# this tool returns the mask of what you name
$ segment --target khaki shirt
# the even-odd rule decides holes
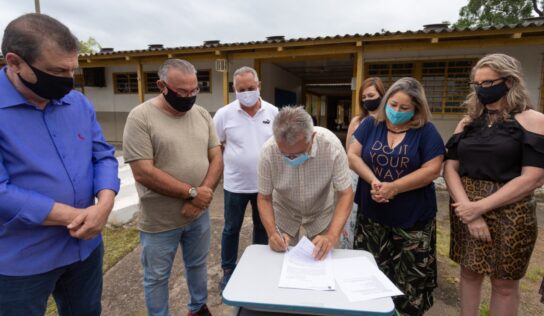
[[[330,223],[334,209],[335,191],[343,191],[351,186],[351,181],[346,153],[339,139],[330,131],[321,127],[314,127],[315,134],[308,160],[298,167],[291,167],[284,160],[274,138],[269,139],[263,147],[258,168],[258,185],[259,193],[263,195],[272,195],[272,200],[276,223],[281,230],[292,236],[297,236],[301,225],[303,226],[309,236],[312,237],[324,231]]]
[[[220,145],[217,137],[212,119],[208,111],[196,105],[182,117],[174,117],[157,108],[151,101],[146,101],[132,110],[127,118],[123,138],[123,154],[126,163],[138,160],[153,160],[154,166],[174,177],[195,187],[200,185],[206,176],[209,167],[208,150],[213,147]],[[151,190],[137,182],[136,186],[140,200],[140,216],[138,226],[140,230],[147,232],[160,232],[174,229],[188,224],[191,220],[181,215],[181,209],[184,202],[182,198],[175,198],[162,195]]]

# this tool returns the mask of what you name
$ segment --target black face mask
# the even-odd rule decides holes
[[[508,88],[504,81],[501,83],[487,88],[481,87],[476,87],[476,93],[479,100],[483,105],[491,104],[499,100],[507,94]]]
[[[363,107],[368,111],[374,111],[379,107],[381,100],[381,98],[377,98],[377,99],[370,100],[366,100],[361,103],[363,103]]]
[[[167,93],[163,95],[165,99],[170,105],[174,109],[179,112],[186,112],[190,110],[193,106],[196,100],[196,95],[194,96],[188,97],[184,97],[178,96],[176,92],[167,87],[166,87],[168,91]]]
[[[66,95],[73,89],[74,85],[74,79],[71,77],[66,77],[54,76],[44,72],[38,69],[27,63],[34,73],[37,79],[36,83],[31,83],[22,78],[20,74],[17,74],[22,83],[29,89],[39,96],[45,99],[49,100],[53,99],[57,100],[61,99]]]

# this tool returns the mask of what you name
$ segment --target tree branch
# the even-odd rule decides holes
[[[533,8],[536,13],[541,17],[544,15],[542,9],[541,11],[538,7],[537,0],[532,0]]]

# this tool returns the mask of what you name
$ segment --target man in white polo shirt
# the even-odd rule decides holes
[[[225,221],[221,244],[221,257],[223,273],[223,277],[219,285],[222,292],[236,266],[240,232],[246,207],[250,201],[252,208],[253,230],[253,244],[268,244],[267,234],[260,219],[257,204],[257,166],[262,145],[272,136],[272,123],[279,110],[276,107],[260,98],[260,83],[256,71],[249,67],[241,67],[234,72],[233,79],[233,85],[236,92],[237,100],[218,110],[213,118],[217,133],[222,144],[224,152],[224,217]]]

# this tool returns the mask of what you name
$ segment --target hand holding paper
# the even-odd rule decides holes
[[[334,278],[331,267],[331,253],[329,252],[325,259],[321,261],[317,260],[313,257],[314,244],[304,236],[296,246],[292,248],[289,252],[285,254],[280,278],[279,287],[320,290],[335,290],[335,285]]]

